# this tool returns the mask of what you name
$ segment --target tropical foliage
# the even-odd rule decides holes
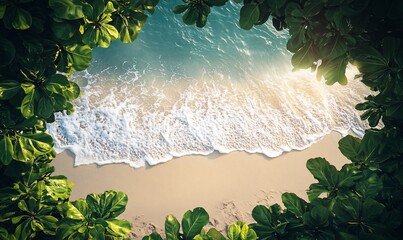
[[[165,221],[165,238],[170,239],[292,239],[398,239],[402,232],[403,201],[402,196],[403,174],[402,162],[403,146],[403,45],[403,1],[394,0],[232,0],[241,4],[239,23],[241,28],[250,29],[269,20],[278,31],[288,29],[290,36],[286,47],[293,55],[290,63],[297,69],[309,68],[317,72],[318,79],[324,78],[327,84],[347,84],[345,70],[348,63],[355,65],[361,73],[357,77],[374,92],[355,108],[363,111],[362,119],[367,120],[372,128],[367,130],[362,140],[349,135],[339,142],[340,151],[352,162],[338,170],[322,158],[308,159],[307,167],[317,181],[308,188],[308,202],[292,193],[284,193],[282,197],[284,208],[277,204],[270,206],[256,206],[251,214],[256,222],[250,225],[238,221],[229,227],[226,236],[214,229],[204,230],[210,218],[202,207],[186,212],[181,223],[171,214]],[[124,42],[132,42],[147,18],[146,12],[153,13],[157,0],[20,0],[12,1],[0,0],[0,239],[126,239],[131,225],[125,220],[116,219],[125,209],[128,197],[123,193],[110,191],[100,194],[89,194],[86,199],[69,201],[72,184],[63,176],[52,176],[54,169],[50,164],[55,155],[53,140],[46,132],[46,125],[54,121],[54,112],[72,113],[74,108],[71,102],[80,95],[79,86],[67,78],[74,72],[86,69],[90,64],[92,48],[109,46],[112,40],[119,39]],[[173,13],[182,14],[183,23],[204,27],[212,8],[229,4],[227,0],[183,0],[184,4],[176,6]],[[158,233],[153,233],[144,239],[163,239]]]
[[[119,39],[124,42],[132,42],[147,19],[146,12],[152,13],[159,0],[134,0],[130,1],[114,0],[23,0],[11,1],[1,0],[0,5],[0,190],[0,239],[126,239],[131,225],[125,220],[116,219],[124,210],[128,199],[124,193],[110,191],[100,194],[89,194],[86,199],[69,202],[72,185],[64,176],[53,176],[54,167],[49,164],[55,156],[53,138],[46,133],[46,125],[55,121],[54,112],[70,114],[74,111],[72,101],[81,95],[79,86],[67,78],[74,72],[86,69],[90,65],[92,49],[96,47],[108,47],[112,40]]]
[[[360,73],[357,77],[373,91],[373,95],[366,97],[364,102],[357,105],[356,109],[364,111],[361,118],[368,121],[372,129],[367,129],[362,140],[349,135],[340,140],[339,149],[351,162],[338,170],[322,158],[309,159],[306,166],[318,182],[311,184],[307,192],[309,203],[292,193],[284,193],[282,198],[285,209],[276,204],[269,207],[256,206],[252,214],[256,222],[250,226],[256,232],[259,239],[398,239],[402,233],[403,199],[402,193],[403,179],[403,49],[402,41],[403,35],[403,2],[396,0],[333,0],[233,0],[238,3],[242,2],[239,21],[240,27],[248,30],[271,19],[273,26],[280,31],[288,28],[290,36],[286,48],[293,54],[291,62],[295,69],[309,69],[316,71],[318,80],[324,78],[327,84],[347,84],[345,70],[348,63],[355,65]],[[212,7],[227,4],[228,0],[184,0],[185,4],[175,7],[174,13],[185,13],[182,17],[186,24],[204,27]]]

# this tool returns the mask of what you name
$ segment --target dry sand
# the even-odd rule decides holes
[[[243,152],[235,152],[227,154],[216,153],[206,156],[187,156],[174,159],[166,163],[139,169],[134,169],[124,164],[115,164],[103,166],[90,165],[73,167],[73,154],[66,152],[59,154],[53,163],[56,168],[56,174],[63,174],[71,181],[75,183],[71,199],[83,198],[90,192],[96,193],[111,189],[125,192],[129,197],[127,208],[122,217],[132,222],[136,240],[154,230],[161,233],[164,226],[165,217],[169,214],[173,214],[181,219],[183,214],[188,210],[197,207],[203,207],[209,212],[211,224],[221,230],[225,229],[226,225],[240,219],[251,224],[252,220],[250,214],[254,206],[258,204],[269,205],[280,202],[282,192],[293,192],[306,199],[306,189],[315,181],[305,166],[307,159],[315,157],[324,157],[339,169],[348,160],[339,152],[337,143],[341,136],[337,133],[332,133],[303,151],[293,151],[272,159],[260,154],[251,154]]]

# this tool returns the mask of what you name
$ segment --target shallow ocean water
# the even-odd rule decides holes
[[[291,55],[285,48],[288,32],[277,32],[269,23],[255,28],[250,31],[241,30],[237,24],[240,5],[233,4],[213,10],[206,27],[201,29],[184,25],[178,15],[174,15],[171,10],[175,3],[161,2],[153,16],[148,21],[133,44],[123,44],[116,41],[107,49],[96,49],[93,54],[93,65],[85,71],[76,74],[72,77],[81,87],[84,95],[75,102],[76,112],[71,115],[58,114],[56,122],[49,126],[49,133],[54,137],[57,150],[70,149],[76,156],[75,164],[104,164],[125,162],[134,167],[142,167],[147,163],[151,165],[167,161],[175,157],[192,154],[207,154],[217,151],[225,153],[237,150],[263,154],[274,158],[286,151],[305,149],[334,130],[346,135],[349,130],[361,136],[365,127],[354,106],[371,92],[355,78],[356,70],[350,66],[347,72],[349,82],[348,86],[328,86],[322,81],[317,81],[315,74],[308,71],[292,71]]]

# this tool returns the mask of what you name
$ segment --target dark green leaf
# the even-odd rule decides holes
[[[178,221],[173,215],[169,215],[166,219],[165,224],[165,230],[166,238],[172,240],[179,240],[180,238],[179,229],[180,231],[180,225]]]
[[[20,30],[24,30],[29,29],[32,23],[32,18],[31,14],[27,11],[21,8],[16,7],[12,14],[14,14],[12,17],[12,23],[11,23],[14,29]]]
[[[308,42],[293,55],[291,61],[293,66],[298,69],[306,69],[311,67],[313,63],[317,58],[316,55],[316,51],[313,42]]]
[[[82,19],[84,16],[82,8],[82,3],[78,0],[49,0],[49,5],[52,9],[54,12],[54,16],[58,18],[69,20]]]
[[[262,205],[258,205],[253,209],[252,214],[253,219],[258,223],[266,226],[271,224],[272,220],[271,215],[268,208]]]
[[[347,67],[348,59],[344,56],[338,58],[325,62],[327,63],[323,63],[320,67],[326,81],[326,84],[331,85],[337,82],[342,85],[346,85],[347,83],[347,79],[345,75],[346,65]]]
[[[14,151],[12,142],[10,138],[6,135],[4,134],[1,140],[0,141],[0,159],[1,165],[8,165],[10,164],[12,160],[12,156],[14,155]]]
[[[246,30],[248,30],[252,28],[254,24],[258,22],[259,20],[260,13],[259,6],[256,4],[247,4],[243,6],[240,11],[240,19],[239,21],[240,27]]]
[[[312,159],[309,159],[306,164],[309,171],[311,172],[315,179],[316,179],[322,184],[326,186],[336,186],[338,182],[338,174],[337,169],[323,158],[316,158]]]
[[[5,38],[4,38],[0,36],[0,56],[1,54],[0,63],[0,67],[6,66],[7,65],[11,63],[14,59],[16,50],[15,49],[14,44]],[[1,97],[1,92],[0,95]]]
[[[153,233],[149,235],[142,238],[142,240],[162,240],[162,238],[158,233],[154,232]]]
[[[323,58],[325,58],[331,60],[341,56],[346,55],[345,54],[347,50],[347,45],[343,37],[337,35],[337,36],[327,39],[321,44],[319,48]]]
[[[173,9],[173,13],[178,14],[180,14],[187,10],[189,7],[188,5],[178,5]]]
[[[302,199],[297,196],[296,194],[292,193],[283,193],[282,196],[282,200],[284,204],[284,205],[287,209],[289,211],[294,214],[298,217],[302,217],[302,216],[306,211],[307,207],[307,203]]]
[[[209,216],[207,212],[202,208],[196,208],[192,211],[187,211],[184,215],[182,220],[182,224],[183,234],[184,239],[189,240],[198,235],[204,226],[208,224],[209,218]]]
[[[50,117],[53,113],[53,107],[52,100],[46,94],[41,94],[39,97],[39,99],[37,107],[37,115],[46,119]]]
[[[192,25],[195,24],[199,17],[199,10],[195,8],[189,8],[182,17],[183,22],[188,25]]]
[[[17,94],[21,89],[21,85],[19,82],[12,80],[0,80],[0,100],[6,100],[11,98]]]
[[[354,162],[357,160],[358,155],[360,147],[361,140],[359,138],[349,135],[344,137],[339,141],[339,148],[342,154],[349,159]]]

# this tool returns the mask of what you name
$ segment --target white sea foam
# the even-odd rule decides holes
[[[54,137],[57,149],[69,149],[76,155],[75,164],[103,164],[124,162],[134,167],[142,167],[147,163],[151,165],[167,161],[175,157],[192,154],[207,154],[217,151],[225,153],[237,150],[264,154],[273,158],[286,151],[305,149],[333,130],[345,134],[351,130],[362,136],[364,127],[354,106],[371,92],[353,76],[357,73],[352,67],[348,69],[349,86],[329,86],[315,80],[316,76],[308,71],[291,71],[290,53],[284,50],[288,34],[284,32],[276,32],[270,24],[259,26],[248,32],[239,29],[234,20],[239,6],[232,4],[220,10],[213,11],[205,28],[200,29],[184,26],[179,17],[172,16],[168,1],[164,1],[146,25],[144,30],[134,44],[126,45],[115,43],[108,49],[94,52],[93,65],[88,71],[76,74],[74,78],[81,86],[85,95],[75,102],[76,112],[69,116],[58,113],[55,123],[49,125],[49,132]]]
[[[223,153],[239,150],[255,153],[262,153],[270,157],[275,157],[286,151],[304,149],[320,139],[331,131],[337,131],[345,134],[350,130],[361,136],[364,127],[354,106],[368,94],[368,90],[358,80],[350,80],[349,86],[327,86],[322,82],[313,81],[314,75],[306,71],[292,72],[290,69],[254,77],[260,80],[234,82],[217,74],[206,73],[199,79],[170,83],[154,81],[152,84],[141,81],[142,75],[133,69],[118,77],[122,82],[116,81],[107,85],[98,78],[105,78],[105,74],[86,75],[76,76],[77,79],[88,79],[88,85],[84,87],[84,95],[76,104],[76,112],[72,115],[58,115],[56,122],[49,126],[49,132],[55,137],[57,148],[72,150],[76,156],[75,164],[103,164],[124,162],[134,167],[142,167],[147,163],[152,165],[170,160],[174,157],[192,154],[208,154],[216,150]],[[348,77],[352,79],[355,72],[350,68]],[[130,81],[125,82],[130,76],[135,77]]]

